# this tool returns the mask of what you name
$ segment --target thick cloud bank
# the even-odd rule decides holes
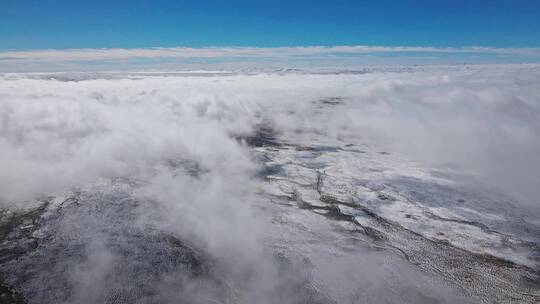
[[[478,174],[510,192],[529,205],[537,204],[540,163],[540,90],[537,84],[540,77],[540,69],[533,67],[501,67],[451,71],[438,70],[410,73],[372,73],[360,75],[243,75],[216,77],[133,76],[121,79],[98,79],[74,82],[53,80],[30,79],[22,75],[6,75],[0,83],[0,165],[0,194],[4,203],[19,201],[85,184],[104,176],[129,176],[143,173],[164,161],[181,157],[198,161],[207,169],[217,172],[226,170],[241,175],[253,168],[247,150],[234,139],[234,135],[250,133],[257,124],[271,122],[279,131],[292,132],[304,129],[313,129],[337,138],[344,134],[353,134],[359,139],[371,141],[385,148],[397,149],[416,160],[461,166],[465,172]],[[330,117],[320,121],[308,111],[313,101],[336,96],[344,99],[347,103]]]

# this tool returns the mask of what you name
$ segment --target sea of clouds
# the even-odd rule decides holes
[[[294,290],[282,289],[273,263],[261,244],[269,225],[260,210],[252,207],[250,202],[261,200],[257,193],[260,181],[254,178],[260,165],[249,147],[239,137],[251,135],[260,125],[271,126],[279,134],[301,134],[307,131],[339,140],[350,138],[405,156],[433,167],[448,166],[476,176],[484,183],[501,190],[516,198],[519,208],[537,210],[540,191],[540,67],[525,65],[441,69],[437,68],[356,74],[270,73],[220,75],[147,75],[127,74],[101,78],[94,75],[63,78],[61,74],[4,74],[0,80],[0,203],[5,207],[20,206],[39,196],[52,195],[112,178],[127,178],[144,182],[135,195],[161,204],[154,212],[161,213],[160,228],[180,233],[224,263],[224,272],[237,273],[247,285],[246,303],[259,302],[285,290],[291,303],[296,302]],[[344,102],[329,116],[313,116],[313,108],[316,103],[328,97],[338,97]],[[198,174],[171,170],[171,163],[194,165]],[[98,245],[92,254],[108,257],[107,252]],[[349,265],[329,270],[329,274],[341,274]],[[389,274],[370,270],[387,281]],[[372,298],[380,296],[382,290],[373,289]],[[89,277],[82,275],[78,280],[87,281]],[[142,214],[141,221],[150,220]]]
[[[355,133],[358,137],[398,151],[416,160],[439,164],[453,164],[462,167],[464,171],[476,173],[511,192],[526,204],[535,206],[540,178],[540,91],[537,84],[540,77],[540,69],[534,66],[505,66],[450,71],[432,69],[427,71],[388,73],[381,72],[358,75],[270,74],[200,77],[172,76],[143,76],[114,79],[94,79],[79,81],[63,81],[30,77],[20,74],[6,74],[0,81],[0,194],[3,203],[20,201],[93,182],[100,177],[139,175],[167,160],[182,158],[199,162],[202,167],[216,174],[227,172],[228,179],[242,178],[256,166],[250,158],[249,150],[235,139],[236,135],[249,134],[260,123],[270,123],[280,132],[291,132],[306,129],[318,131],[337,138],[340,134]],[[341,97],[347,104],[324,121],[317,121],[310,115],[313,102],[328,97]]]

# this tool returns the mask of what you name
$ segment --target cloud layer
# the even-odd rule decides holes
[[[26,50],[8,50],[0,51],[0,72],[26,71],[86,70],[93,69],[91,63],[97,64],[102,68],[108,65],[110,70],[132,68],[162,69],[187,68],[195,66],[233,67],[240,68],[256,66],[260,67],[273,66],[289,67],[294,66],[344,66],[374,64],[415,64],[478,63],[540,63],[540,48],[451,47],[447,48],[421,47],[353,46],[307,46],[305,47],[280,47],[274,48],[252,47],[208,47],[198,48],[180,47],[174,48],[104,49]],[[20,64],[31,65],[25,67]]]
[[[308,47],[282,47],[272,48],[250,47],[216,47],[194,48],[183,47],[171,48],[107,49],[80,49],[54,50],[38,50],[4,51],[0,52],[0,59],[25,59],[42,60],[46,59],[67,60],[104,60],[138,58],[158,58],[162,57],[175,58],[198,58],[241,57],[277,57],[300,56],[355,54],[390,52],[445,53],[461,53],[494,54],[523,56],[525,55],[540,56],[540,48],[502,48],[480,47],[445,48],[425,47],[396,47],[374,46],[334,46],[330,47],[320,46],[312,46]]]
[[[236,159],[235,168],[249,167],[246,152],[229,135],[248,132],[263,120],[275,121],[283,131],[325,126],[319,131],[336,135],[348,131],[377,139],[409,153],[416,158],[439,162],[457,162],[495,179],[514,174],[508,181],[533,194],[537,179],[534,172],[539,172],[540,94],[538,87],[539,71],[537,67],[502,66],[448,71],[437,69],[413,73],[376,73],[360,75],[272,75],[196,77],[176,76],[141,76],[131,79],[101,79],[73,82],[36,79],[28,79],[23,76],[8,75],[0,83],[0,139],[2,171],[0,175],[1,195],[5,198],[15,199],[40,192],[45,193],[73,184],[84,183],[102,175],[122,174],[145,169],[148,164],[183,155],[192,156],[214,169],[227,165],[226,159]],[[316,124],[308,114],[312,101],[329,96],[338,96],[349,99],[346,110]]]

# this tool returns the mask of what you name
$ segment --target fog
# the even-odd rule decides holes
[[[81,74],[76,81],[65,81],[59,75],[9,74],[0,77],[0,203],[7,208],[19,208],[37,197],[55,195],[118,179],[128,179],[137,183],[130,196],[152,204],[138,206],[134,225],[139,228],[150,227],[178,235],[216,261],[215,272],[242,290],[242,303],[298,303],[304,299],[295,288],[311,278],[337,289],[324,292],[339,303],[352,302],[356,286],[347,285],[356,280],[363,286],[358,292],[369,303],[377,303],[382,299],[398,301],[397,293],[410,287],[424,290],[428,296],[451,302],[457,297],[451,290],[424,277],[408,265],[397,262],[386,262],[387,256],[365,252],[362,262],[343,254],[334,265],[312,270],[304,265],[301,258],[289,257],[291,264],[280,270],[274,253],[268,250],[268,238],[286,232],[273,227],[271,214],[264,207],[268,197],[260,194],[265,182],[255,177],[262,166],[250,147],[240,138],[253,134],[260,125],[270,125],[282,137],[301,138],[306,132],[320,134],[344,143],[352,141],[366,143],[378,150],[398,154],[433,168],[450,167],[470,177],[472,181],[494,188],[514,198],[515,205],[526,210],[539,210],[540,179],[540,68],[533,66],[500,66],[453,69],[427,69],[350,74],[269,73],[198,76],[120,74],[108,79]],[[69,266],[69,275],[76,291],[68,303],[100,302],[100,291],[112,276],[110,267],[121,258],[107,246],[100,225],[108,222],[103,218],[94,228],[75,222],[61,228],[75,235],[79,233],[94,239],[87,245],[85,261]],[[162,278],[159,296],[161,300],[174,299],[181,293],[186,302],[203,302],[200,295],[213,295],[216,282],[182,282],[183,288],[170,287],[185,279],[172,276]],[[314,108],[314,103],[326,98],[339,98],[340,105],[326,113]],[[320,254],[318,265],[326,265],[333,259]],[[404,284],[391,291],[386,290],[399,279]],[[410,303],[427,299],[409,295]]]
[[[292,131],[306,127],[316,129],[334,136],[347,132],[355,132],[360,137],[373,139],[404,152],[416,159],[442,163],[453,162],[472,172],[481,174],[531,204],[538,195],[540,134],[540,93],[537,84],[540,71],[534,67],[500,67],[496,68],[480,68],[454,72],[436,71],[412,73],[377,73],[362,75],[263,75],[219,77],[149,77],[138,79],[93,80],[73,82],[6,77],[0,84],[1,110],[1,166],[0,182],[3,201],[18,201],[84,184],[102,176],[121,176],[140,173],[164,160],[181,157],[202,162],[205,167],[217,172],[230,166],[240,176],[255,165],[248,160],[249,152],[230,136],[249,132],[262,121],[274,121],[279,131]],[[329,96],[344,97],[348,106],[326,121],[314,121],[308,117],[310,102]]]

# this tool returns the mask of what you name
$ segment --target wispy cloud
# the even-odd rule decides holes
[[[181,64],[185,66],[195,63],[210,65],[233,63],[239,68],[247,62],[254,63],[271,63],[282,66],[287,65],[295,66],[302,61],[317,62],[323,65],[344,65],[373,63],[378,64],[441,64],[462,62],[481,63],[540,63],[540,48],[502,48],[473,46],[469,47],[458,47],[439,48],[435,47],[379,46],[357,46],[318,46],[265,48],[257,47],[209,47],[195,48],[185,47],[163,48],[141,48],[125,49],[121,48],[99,49],[76,49],[16,50],[8,50],[0,51],[0,71],[25,70],[30,68],[22,68],[22,64],[33,66],[38,70],[43,70],[46,65],[53,70],[58,69],[80,68],[91,62],[102,63],[106,60],[108,66],[116,64],[127,64],[134,67],[138,67],[142,64],[148,67],[158,67],[162,62]]]
[[[44,60],[48,59],[69,60],[106,60],[140,58],[208,58],[231,57],[262,57],[307,56],[342,54],[346,55],[389,52],[442,53],[460,53],[493,54],[527,56],[540,56],[540,48],[504,48],[482,47],[445,48],[425,47],[411,47],[401,46],[397,47],[375,46],[333,46],[329,47],[323,46],[291,47],[264,48],[256,47],[215,47],[193,48],[184,47],[166,48],[142,48],[126,49],[120,48],[100,49],[30,50],[0,51],[1,60],[21,59]]]

